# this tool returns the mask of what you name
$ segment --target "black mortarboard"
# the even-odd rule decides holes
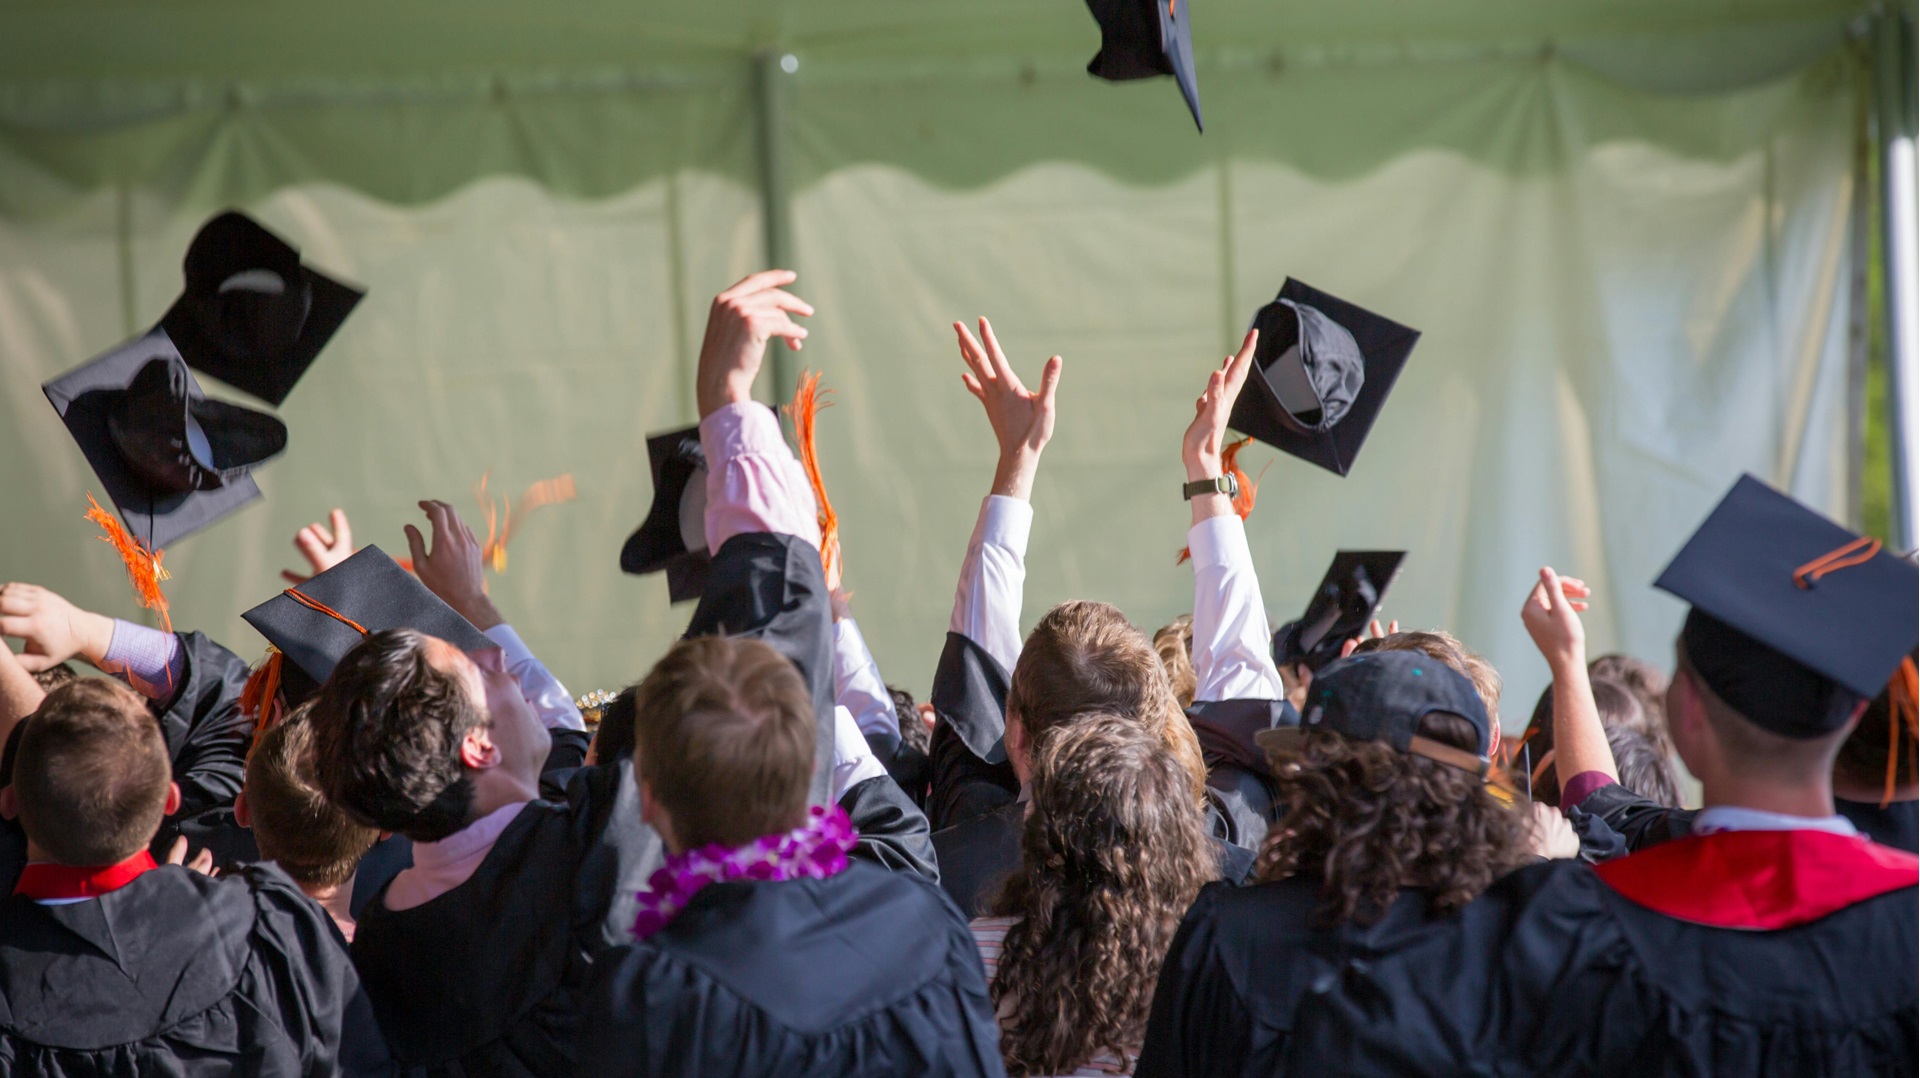
[[[1285,750],[1299,743],[1308,731],[1328,729],[1354,740],[1380,740],[1400,751],[1416,754],[1484,776],[1488,772],[1492,724],[1471,679],[1419,652],[1379,651],[1355,655],[1330,664],[1314,677],[1298,726],[1275,727],[1255,733],[1255,743],[1268,751]],[[1432,741],[1418,734],[1421,719],[1435,712],[1458,716],[1469,723],[1476,733],[1475,749],[1470,751]]]
[[[1173,75],[1198,127],[1204,131],[1194,68],[1187,0],[1086,0],[1089,8],[1102,29],[1102,46],[1088,65],[1089,73],[1106,81],[1125,81],[1168,75]]]
[[[130,535],[157,550],[218,520],[262,496],[249,471],[285,448],[287,428],[274,416],[207,399],[166,332],[157,329],[46,383],[43,389],[124,518]]]
[[[1398,551],[1339,551],[1299,619],[1288,623],[1275,632],[1271,643],[1275,665],[1303,663],[1314,670],[1339,657],[1343,641],[1359,636],[1376,616],[1387,589],[1397,577],[1406,552]]]
[[[498,646],[377,547],[369,545],[331,568],[245,612],[242,616],[316,686],[324,682],[338,664],[364,637],[350,622],[369,633],[404,627],[435,636],[468,653]],[[298,702],[308,689],[287,670],[282,675],[289,701]]]
[[[705,460],[697,425],[649,436],[648,451],[655,492],[647,517],[622,547],[619,565],[624,572],[640,575],[661,571],[666,572],[671,603],[699,599],[705,588],[711,559],[704,533],[705,485]]]
[[[1789,737],[1815,737],[1843,726],[1857,704],[1878,694],[1920,637],[1920,569],[1748,475],[1738,481],[1662,573],[1654,585],[1692,604],[1680,638],[1688,661],[1710,689],[1738,713],[1770,731]]]
[[[278,407],[364,294],[303,266],[297,250],[243,214],[229,210],[208,221],[195,236],[184,259],[185,288],[161,322],[191,366]]]
[[[1260,330],[1254,368],[1234,407],[1229,423],[1236,430],[1343,476],[1349,471],[1420,333],[1289,278],[1275,299],[1256,314],[1253,325]]]

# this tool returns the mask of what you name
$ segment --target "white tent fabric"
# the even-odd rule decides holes
[[[1381,311],[1426,333],[1352,476],[1341,480],[1264,449],[1245,457],[1263,484],[1249,528],[1271,615],[1292,617],[1336,548],[1407,548],[1412,554],[1386,608],[1407,627],[1447,627],[1507,675],[1506,724],[1517,727],[1546,677],[1514,615],[1537,566],[1550,563],[1594,583],[1593,651],[1622,648],[1664,663],[1680,607],[1647,585],[1736,475],[1750,471],[1841,517],[1852,466],[1845,410],[1860,70],[1829,19],[1754,56],[1692,70],[1669,59],[1621,77],[1625,53],[1507,47],[1464,57],[1334,51],[1285,66],[1229,56],[1201,73],[1210,131],[1195,136],[1170,85],[1094,85],[1063,59],[829,63],[802,52],[787,117],[795,287],[821,310],[803,355],[837,393],[819,426],[828,484],[842,518],[852,604],[888,678],[923,695],[941,642],[960,555],[993,466],[986,422],[961,387],[949,322],[987,313],[1025,372],[1055,351],[1066,357],[1061,420],[1038,485],[1025,622],[1067,597],[1110,599],[1147,630],[1191,607],[1176,447],[1204,375],[1288,274]],[[751,101],[738,87],[535,94],[522,82],[481,80],[430,93],[336,94],[304,103],[283,86],[228,106],[154,89],[0,87],[0,579],[39,581],[92,608],[138,618],[113,556],[80,518],[92,478],[37,386],[158,318],[179,288],[179,256],[201,219],[236,202],[301,247],[308,261],[372,291],[284,408],[292,449],[262,472],[266,503],[167,552],[175,620],[252,654],[264,646],[237,615],[277,590],[294,531],[338,504],[353,516],[356,539],[399,554],[423,496],[477,511],[469,489],[485,474],[495,495],[570,471],[581,497],[524,522],[494,594],[530,644],[575,691],[633,681],[685,624],[659,580],[620,576],[615,555],[649,500],[644,434],[692,419],[691,368],[708,297],[764,259]]]

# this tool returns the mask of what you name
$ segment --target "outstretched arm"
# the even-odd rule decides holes
[[[1211,493],[1191,498],[1192,525],[1187,538],[1195,573],[1192,658],[1197,680],[1195,701],[1242,699],[1283,699],[1287,693],[1271,657],[1271,634],[1244,527],[1227,494]],[[1253,364],[1259,331],[1250,329],[1240,350],[1210,374],[1206,388],[1196,403],[1196,415],[1182,439],[1182,459],[1188,481],[1210,480],[1223,475],[1222,451],[1229,417]]]
[[[1587,665],[1584,629],[1578,614],[1586,609],[1590,591],[1581,580],[1559,576],[1550,568],[1542,568],[1521,612],[1524,626],[1547,662],[1551,673],[1555,767],[1562,780],[1562,806],[1572,807],[1597,785],[1618,782],[1618,773],[1593,696]]]

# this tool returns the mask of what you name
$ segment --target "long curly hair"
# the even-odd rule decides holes
[[[1483,780],[1466,771],[1394,749],[1384,742],[1354,740],[1329,730],[1306,731],[1297,747],[1271,756],[1283,812],[1261,851],[1256,874],[1265,883],[1303,875],[1320,879],[1323,898],[1317,914],[1326,928],[1348,921],[1369,925],[1383,916],[1402,888],[1426,889],[1436,911],[1461,907],[1527,858],[1527,822],[1520,812],[1494,795]],[[1476,740],[1472,727],[1457,717],[1436,712],[1425,717],[1417,729],[1421,736],[1473,752]]]
[[[1091,713],[1050,729],[1035,753],[1031,808],[1023,830],[1020,866],[989,903],[989,913],[1017,918],[1006,934],[991,994],[1001,1017],[1001,1049],[1009,1075],[1066,1074],[1105,1050],[1121,1060],[1140,1047],[1161,963],[1181,917],[1202,886],[1219,874],[1200,811],[1190,795],[1187,772],[1159,737],[1131,718]]]

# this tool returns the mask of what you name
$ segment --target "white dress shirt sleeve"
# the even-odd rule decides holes
[[[485,635],[501,648],[508,672],[514,676],[524,697],[549,729],[585,730],[585,726],[581,715],[567,690],[532,653],[510,625],[503,623],[485,631]]]
[[[850,617],[834,623],[835,695],[836,703],[850,712],[859,730],[864,734],[899,737],[898,719],[892,697],[855,621]]]
[[[1189,529],[1188,544],[1195,575],[1192,660],[1197,680],[1196,701],[1239,699],[1283,699],[1286,691],[1271,657],[1271,635],[1242,520],[1226,513],[1203,520]]]
[[[831,786],[831,797],[836,803],[850,789],[860,783],[887,773],[884,766],[873,752],[850,712],[845,707],[836,706],[834,710],[835,723]]]
[[[962,565],[949,630],[968,637],[1010,672],[1017,660],[1023,643],[1019,630],[1025,573],[1024,561],[1033,515],[1031,504],[1019,499],[991,494],[983,504]]]

